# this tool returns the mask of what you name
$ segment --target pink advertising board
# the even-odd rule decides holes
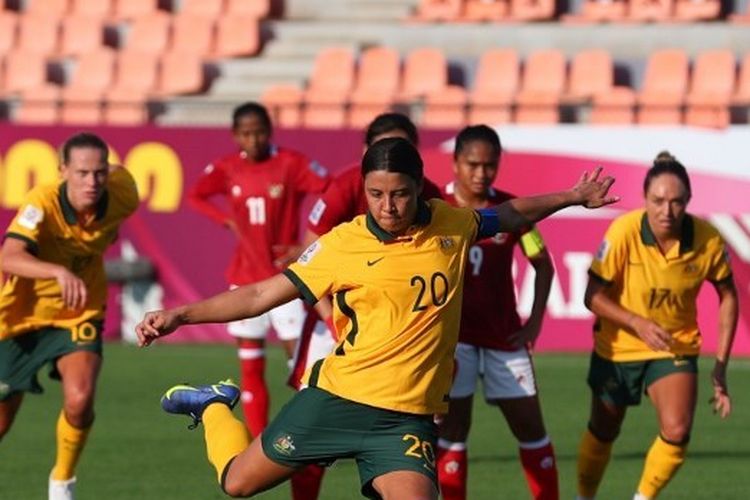
[[[689,210],[714,222],[728,241],[743,309],[747,311],[750,276],[750,168],[743,163],[745,146],[750,143],[750,128],[740,127],[721,132],[682,129],[559,127],[516,127],[498,128],[505,150],[497,185],[519,195],[566,188],[573,184],[582,171],[601,164],[618,179],[614,189],[623,199],[615,208],[602,211],[566,210],[539,225],[553,256],[557,270],[538,350],[583,351],[591,349],[591,316],[582,302],[589,262],[611,220],[623,211],[642,206],[642,179],[652,158],[662,149],[668,149],[685,163],[691,174],[694,196]],[[228,131],[210,128],[102,128],[97,130],[111,145],[114,160],[122,162],[137,178],[143,199],[142,208],[123,227],[120,246],[109,253],[115,258],[127,248],[154,261],[159,280],[159,292],[154,295],[157,304],[170,306],[225,289],[223,271],[233,247],[231,235],[183,205],[184,193],[211,159],[233,149]],[[0,124],[0,224],[5,227],[26,190],[36,182],[53,179],[56,174],[55,149],[75,128],[12,127]],[[360,131],[307,131],[281,130],[276,133],[277,142],[303,151],[334,171],[354,161],[362,151]],[[451,131],[422,133],[422,147],[428,175],[441,185],[451,179]],[[700,320],[705,339],[704,350],[710,353],[715,347],[717,308],[715,292],[708,286],[700,293]],[[533,275],[522,259],[517,259],[516,274],[517,292],[521,314],[528,313],[533,297]],[[189,327],[178,339],[182,341],[229,341],[222,326]],[[123,309],[114,294],[109,306],[108,335],[120,334]],[[743,314],[733,352],[750,356],[750,341],[747,316]]]

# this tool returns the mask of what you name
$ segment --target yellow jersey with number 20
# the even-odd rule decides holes
[[[468,250],[476,237],[481,216],[473,210],[452,207],[438,199],[420,204],[415,224],[404,236],[394,237],[380,228],[369,214],[338,226],[310,246],[300,258],[284,272],[297,287],[304,299],[312,304],[325,295],[333,294],[335,324],[341,340],[334,352],[316,364],[306,376],[306,382],[346,399],[375,407],[415,414],[429,414],[446,411],[453,370],[453,356],[458,337],[464,274]]]

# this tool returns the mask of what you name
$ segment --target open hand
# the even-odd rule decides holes
[[[726,378],[726,363],[717,361],[711,374],[713,389],[713,394],[708,403],[713,406],[713,412],[719,415],[722,419],[727,417],[731,412],[731,399],[728,393]]]
[[[669,333],[656,323],[646,318],[639,316],[635,316],[629,321],[629,325],[639,337],[646,343],[648,347],[655,351],[665,351],[669,350],[673,340]]]
[[[581,177],[572,189],[575,194],[579,204],[587,208],[597,208],[617,202],[620,198],[617,196],[609,196],[608,192],[615,180],[613,177],[609,176],[600,177],[603,167],[597,167],[592,173],[584,172]]]
[[[63,302],[66,308],[73,310],[77,310],[83,308],[87,302],[87,290],[85,282],[66,268],[61,267],[59,271],[55,274],[55,278],[60,288]]]

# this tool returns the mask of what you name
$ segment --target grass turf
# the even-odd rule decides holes
[[[238,368],[234,347],[223,345],[193,346],[154,346],[146,350],[110,343],[106,348],[105,363],[98,390],[97,421],[78,469],[77,500],[221,499],[226,498],[216,485],[214,471],[207,463],[201,429],[187,431],[189,419],[162,413],[158,401],[165,388],[179,382],[206,383],[230,376],[237,378]],[[712,415],[708,405],[710,360],[705,358],[701,363],[699,405],[687,462],[661,498],[669,499],[733,499],[745,497],[750,489],[750,476],[746,471],[750,458],[750,406],[746,395],[750,380],[750,359],[733,360],[729,376],[735,411],[726,422]],[[60,405],[59,384],[46,380],[46,373],[39,372],[47,391],[43,396],[27,396],[13,428],[0,445],[0,498],[17,499],[45,498],[48,472],[54,460],[54,427]],[[573,498],[575,486],[575,458],[578,441],[588,416],[589,394],[585,382],[588,359],[585,355],[538,355],[535,362],[547,426],[557,451],[562,498]],[[474,424],[469,442],[470,464],[469,499],[528,498],[515,444],[498,410],[475,400]],[[600,491],[600,498],[631,498],[639,478],[644,454],[657,432],[656,416],[647,400],[641,406],[630,410]],[[359,485],[355,464],[345,459],[331,468],[325,478],[321,498],[327,500],[358,498]],[[285,366],[280,349],[269,348],[268,374],[274,412],[293,394],[284,384]],[[288,484],[259,496],[264,499],[290,499]]]

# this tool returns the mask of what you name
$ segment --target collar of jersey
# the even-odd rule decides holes
[[[67,182],[60,183],[59,194],[59,201],[65,220],[69,224],[76,224],[78,220],[76,212],[69,200],[67,193]],[[108,191],[105,189],[97,203],[95,220],[99,220],[103,218],[106,213],[108,205]]]
[[[692,218],[689,214],[686,214],[683,220],[681,231],[680,246],[680,254],[682,254],[692,250],[694,241],[694,222]],[[641,240],[644,245],[656,246],[656,239],[648,223],[647,215],[644,211],[641,221],[641,231],[640,229]]]
[[[380,227],[372,216],[368,210],[366,217],[366,225],[369,231],[380,241],[386,243],[397,241],[400,237],[395,236]],[[414,226],[425,226],[430,223],[432,214],[429,205],[421,199],[418,202],[417,212],[414,223]]]

